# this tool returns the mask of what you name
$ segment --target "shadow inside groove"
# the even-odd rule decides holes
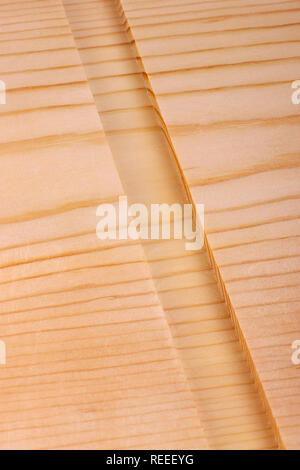
[[[181,358],[194,397],[209,446],[214,449],[272,449],[277,447],[272,430],[230,317],[205,249],[198,252],[185,251],[184,240],[143,241],[143,245],[153,278],[173,336],[175,346]],[[153,104],[151,95],[125,29],[124,22],[117,5],[113,2],[99,0],[91,9],[87,8],[88,1],[82,1],[74,6],[71,0],[64,0],[64,5],[101,119],[129,203],[144,203],[148,206],[152,203],[188,203],[188,199],[170,147]]]

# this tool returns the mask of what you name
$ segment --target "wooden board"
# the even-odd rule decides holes
[[[226,0],[34,0],[27,2],[5,0],[0,6],[0,86],[6,85],[6,104],[0,94],[0,174],[3,196],[0,211],[0,346],[6,346],[6,362],[0,356],[0,449],[258,449],[299,448],[300,367],[292,363],[292,343],[300,338],[299,323],[299,117],[300,106],[292,102],[292,82],[299,79],[300,0]],[[101,203],[117,204],[120,195],[127,195],[129,203],[205,203],[206,246],[197,252],[186,251],[184,240],[98,240],[96,208]]]
[[[138,243],[108,241],[100,242],[96,236],[96,206],[102,202],[115,202],[123,191],[67,20],[61,1],[50,1],[7,2],[0,5],[0,75],[7,85],[7,104],[0,107],[0,175],[3,194],[0,212],[0,262],[1,266],[0,305],[0,339],[5,342],[7,351],[6,365],[0,366],[0,449],[22,449],[177,448],[207,448],[196,407],[177,353],[141,247]]]
[[[121,0],[120,5],[125,21],[141,62],[176,154],[187,188],[194,202],[205,204],[205,221],[208,244],[215,268],[223,285],[228,304],[251,363],[282,447],[300,448],[300,404],[300,369],[291,362],[292,343],[299,338],[299,241],[300,229],[299,218],[300,106],[292,103],[292,82],[299,79],[300,21],[300,1],[260,1],[252,4],[244,0],[187,2],[175,0]]]

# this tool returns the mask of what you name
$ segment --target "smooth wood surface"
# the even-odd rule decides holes
[[[7,85],[7,104],[0,107],[0,175],[3,194],[0,210],[0,265],[0,338],[6,342],[7,362],[0,367],[0,449],[41,449],[206,448],[206,442],[195,405],[141,247],[138,243],[108,241],[100,242],[96,236],[96,206],[102,202],[115,202],[123,191],[67,20],[61,1],[6,2],[0,5],[0,75]]]
[[[256,449],[276,447],[276,443],[240,344],[216,281],[205,250],[198,252],[187,252],[181,240],[144,242],[144,248],[157,291],[172,333],[175,345],[181,357],[199,412],[206,437],[211,448],[241,448]],[[156,112],[139,64],[131,46],[116,3],[103,0],[92,2],[85,0],[74,4],[74,0],[64,0],[67,15],[110,146],[125,190],[131,203],[142,202],[148,206],[152,203],[186,203],[187,199],[173,155]]]
[[[274,425],[282,445],[288,448],[300,448],[300,370],[291,361],[291,344],[300,336],[299,297],[299,210],[300,107],[291,103],[292,81],[299,79],[300,49],[300,1],[271,1],[250,2],[245,0],[184,2],[176,0],[121,0],[120,4],[129,33],[136,47],[172,143],[187,185],[194,202],[205,204],[205,220],[208,243],[241,338],[252,362],[254,372],[274,421]]]
[[[250,2],[246,0],[42,0],[25,2],[7,0],[0,4],[0,79],[7,85],[6,104],[0,106],[0,174],[3,202],[0,207],[0,340],[6,342],[7,362],[0,365],[0,449],[199,449],[263,449],[300,448],[300,370],[291,360],[293,341],[299,339],[299,117],[300,105],[291,104],[291,83],[299,78],[300,0]],[[205,203],[206,247],[198,252],[186,252],[183,241],[100,241],[96,235],[96,207],[103,202],[115,203],[125,193],[131,203]]]

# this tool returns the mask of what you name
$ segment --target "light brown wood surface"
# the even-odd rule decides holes
[[[0,207],[0,340],[6,344],[6,364],[0,364],[0,449],[256,449],[299,448],[300,369],[291,362],[292,342],[299,338],[299,133],[299,106],[291,104],[292,82],[299,79],[300,1],[190,0],[51,0],[22,2],[5,0],[0,6],[0,79],[6,83],[6,105],[0,105],[0,173],[3,201]],[[184,240],[99,240],[96,235],[96,207],[105,201],[117,205],[119,196],[126,194],[129,203],[205,203],[206,246],[201,251],[187,252]]]
[[[96,236],[96,206],[104,201],[114,202],[123,191],[64,11],[61,1],[15,3],[0,5],[0,57],[1,77],[7,84],[7,105],[0,107],[1,145],[0,173],[3,203],[0,210],[0,256],[1,270],[0,293],[0,338],[6,342],[7,354],[6,365],[0,367],[0,449],[16,449],[179,448],[205,448],[206,444],[196,407],[180,362],[141,247],[138,243],[101,241]]]
[[[300,1],[271,1],[250,2],[245,0],[188,2],[184,3],[177,1],[121,0],[125,21],[160,111],[193,202],[205,204],[205,221],[208,244],[232,313],[266,403],[274,419],[273,424],[282,445],[288,448],[299,448],[300,404],[300,371],[291,361],[291,345],[299,336],[299,233],[299,191],[300,107],[291,103],[292,82],[299,79],[300,52]]]

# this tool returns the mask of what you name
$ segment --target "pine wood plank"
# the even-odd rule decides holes
[[[0,233],[0,338],[6,342],[7,363],[0,366],[0,449],[199,448],[207,448],[196,407],[177,353],[141,247],[138,243],[108,241],[100,242],[96,236],[96,206],[102,202],[115,202],[123,191],[67,20],[61,1],[13,2],[0,5],[0,76],[7,84],[7,104],[0,107],[0,174],[3,199],[0,209],[1,228]]]
[[[298,1],[260,1],[253,4],[244,0],[193,2],[182,3],[176,0],[162,2],[121,0],[128,26],[165,123],[191,196],[195,202],[205,203],[207,239],[216,268],[224,285],[231,311],[251,360],[258,381],[262,386],[281,444],[288,448],[299,448],[299,418],[300,382],[299,369],[291,362],[292,342],[299,337],[299,283],[298,266],[299,244],[299,107],[291,103],[291,83],[299,78],[300,12]]]

